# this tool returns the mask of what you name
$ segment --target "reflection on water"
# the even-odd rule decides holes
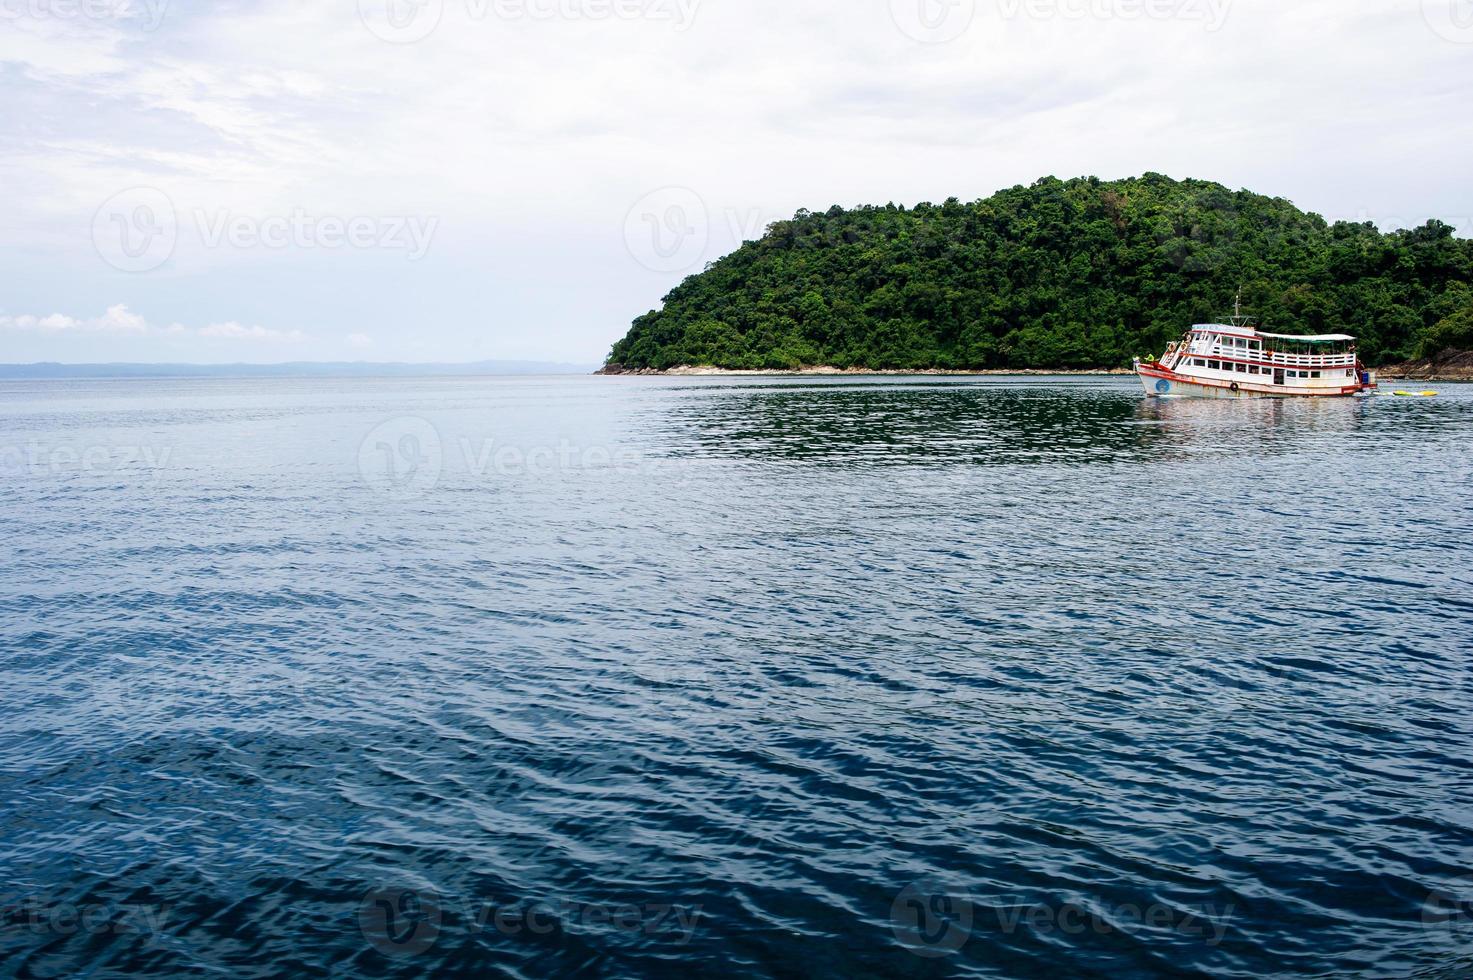
[[[683,452],[720,457],[771,458],[857,465],[944,465],[952,463],[1033,463],[1064,459],[1079,463],[1098,455],[1128,451],[1141,436],[1120,425],[1131,417],[1139,400],[1119,391],[1081,397],[1079,393],[1043,387],[1013,387],[994,384],[922,383],[879,385],[871,383],[832,383],[731,389],[693,389],[672,405],[673,443],[683,434],[690,439]]]
[[[667,451],[683,457],[737,458],[859,465],[1039,464],[1086,465],[1090,463],[1158,459],[1162,453],[1241,455],[1302,451],[1312,445],[1334,452],[1363,436],[1403,438],[1459,421],[1460,410],[1450,401],[1410,417],[1383,411],[1369,399],[1215,401],[1144,399],[1138,391],[1119,383],[1064,381],[1027,383],[983,381],[886,384],[847,382],[685,387],[667,403]]]

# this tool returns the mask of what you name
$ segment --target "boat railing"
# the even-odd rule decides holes
[[[1235,358],[1249,360],[1264,360],[1277,365],[1298,368],[1323,368],[1354,367],[1356,360],[1355,353],[1346,353],[1319,355],[1289,353],[1274,351],[1264,351],[1214,345],[1204,354],[1199,353],[1195,356]]]

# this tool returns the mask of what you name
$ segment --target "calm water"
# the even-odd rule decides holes
[[[1448,385],[1437,401],[1147,403],[1127,380],[810,380],[544,379],[10,383],[0,387],[0,681],[0,974],[13,975],[669,975],[714,971],[792,976],[1463,975],[1473,968],[1473,389]]]

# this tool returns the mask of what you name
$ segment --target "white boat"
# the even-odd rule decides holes
[[[1136,360],[1135,368],[1149,397],[1253,398],[1270,397],[1352,397],[1374,393],[1377,387],[1376,377],[1359,361],[1355,337],[1341,334],[1313,336],[1275,334],[1256,330],[1242,314],[1239,304],[1230,324],[1197,324],[1179,341],[1173,342],[1159,360],[1148,361]]]

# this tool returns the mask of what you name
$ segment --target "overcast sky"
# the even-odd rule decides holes
[[[1473,235],[1473,0],[417,0],[0,0],[0,362],[546,359],[592,364],[677,281],[801,207],[974,198],[1045,175],[1119,177],[1157,171],[1285,197],[1323,215],[1401,228],[1436,216]]]

